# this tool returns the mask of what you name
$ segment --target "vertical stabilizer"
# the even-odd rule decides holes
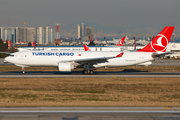
[[[136,51],[139,52],[166,52],[167,46],[168,45],[172,34],[175,27],[173,26],[166,26],[151,42],[146,46],[140,50]]]
[[[119,42],[116,46],[123,46],[124,41],[125,39],[125,35]]]

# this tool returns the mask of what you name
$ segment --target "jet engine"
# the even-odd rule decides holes
[[[150,62],[141,63],[137,65],[144,66],[148,66],[152,64],[153,63],[149,61]]]
[[[74,69],[74,65],[71,64],[73,63],[69,63],[65,62],[67,63],[59,63],[58,66],[58,70],[60,71],[67,72],[71,72],[71,69]]]

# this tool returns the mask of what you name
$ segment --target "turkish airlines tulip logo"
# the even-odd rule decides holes
[[[151,46],[154,51],[163,51],[167,49],[168,41],[168,39],[163,35],[159,34],[159,36],[158,34],[156,38],[158,39],[154,39],[151,43]]]
[[[120,45],[122,45],[122,39],[120,42]]]

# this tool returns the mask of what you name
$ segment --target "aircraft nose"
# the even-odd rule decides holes
[[[8,58],[7,56],[4,60],[4,63],[10,62],[8,60]]]

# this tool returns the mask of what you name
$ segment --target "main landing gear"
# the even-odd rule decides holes
[[[25,69],[26,68],[22,67],[22,73],[25,74]]]
[[[83,74],[93,74],[94,73],[93,70],[88,70],[90,71],[86,70],[83,70]]]
[[[83,75],[84,74],[93,74],[94,73],[93,70],[89,70],[89,65],[84,65]]]

